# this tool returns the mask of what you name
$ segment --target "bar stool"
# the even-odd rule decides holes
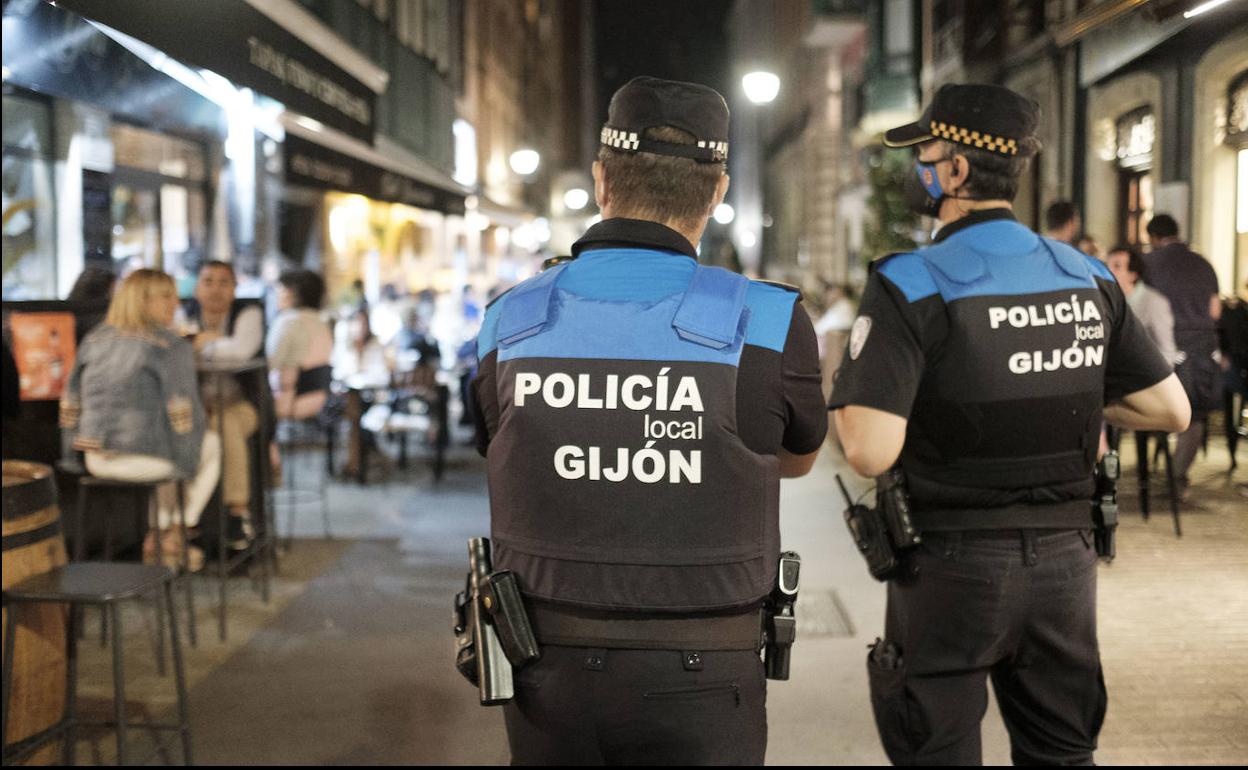
[[[3,603],[10,607],[25,603],[53,603],[70,605],[67,641],[69,646],[65,712],[60,722],[44,731],[3,750],[4,765],[16,763],[59,735],[63,735],[62,764],[74,765],[75,731],[79,726],[115,727],[118,765],[128,764],[127,729],[138,729],[178,731],[181,735],[184,765],[192,765],[191,737],[185,676],[172,588],[174,573],[166,567],[119,563],[81,562],[70,564],[30,578],[3,591]],[[163,611],[166,615],[174,664],[178,706],[178,722],[171,724],[150,725],[130,723],[126,716],[125,686],[122,623],[118,605],[124,601],[138,599],[151,592],[158,592],[158,599],[163,598]],[[114,697],[114,720],[101,722],[82,722],[77,717],[77,627],[82,605],[99,605],[108,616],[112,634]],[[3,662],[3,722],[6,735],[9,715],[17,612],[9,611],[5,628],[5,654]]]
[[[1176,536],[1182,536],[1181,528],[1178,486],[1173,467],[1173,461],[1167,434],[1158,432],[1136,431],[1135,436],[1137,451],[1137,471],[1140,501],[1143,519],[1148,521],[1150,513],[1150,471],[1151,461],[1148,444],[1150,437],[1157,442],[1156,451],[1164,462],[1172,515]]]
[[[283,486],[274,490],[274,520],[280,516],[277,510],[280,500],[287,507],[287,550],[292,546],[296,511],[301,504],[319,503],[325,539],[331,538],[327,489],[332,461],[332,426],[328,428],[322,423],[321,415],[304,419],[295,419],[291,417],[279,417],[276,440],[282,460]],[[309,449],[326,451],[326,461],[314,486],[301,487],[296,484],[293,463],[288,461],[294,454]],[[322,391],[328,393],[332,379],[332,368],[326,365],[300,371],[294,389],[297,396]]]
[[[86,556],[86,536],[85,529],[87,498],[91,489],[101,496],[132,495],[135,502],[136,527],[141,533],[146,528],[159,532],[158,520],[151,508],[156,490],[161,484],[175,483],[177,491],[177,514],[178,526],[182,534],[182,544],[179,561],[188,617],[188,634],[191,647],[197,647],[197,630],[194,605],[194,594],[188,564],[188,542],[185,519],[184,487],[182,478],[174,476],[148,481],[136,481],[111,479],[94,476],[81,464],[71,460],[57,462],[57,472],[74,479],[77,487],[74,510],[74,545],[71,559],[75,562],[82,562]],[[104,548],[101,561],[111,562],[113,558],[113,517],[107,515],[104,520]],[[155,539],[157,561],[163,565],[163,544],[158,533]],[[163,645],[159,648],[158,669],[164,675]],[[101,644],[107,632],[106,623],[101,624]],[[164,634],[158,629],[162,641]],[[158,623],[162,616],[157,612]]]

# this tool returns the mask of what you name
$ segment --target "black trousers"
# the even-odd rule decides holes
[[[1008,731],[1014,764],[1090,764],[1107,704],[1096,636],[1096,556],[1090,532],[1014,532],[928,534],[912,556],[915,575],[889,584],[885,642],[894,645],[899,657],[873,654],[867,658],[872,701],[879,734],[889,757],[894,764],[982,764],[980,724],[987,707],[986,680],[990,678]]]
[[[516,699],[503,707],[513,765],[716,764],[763,764],[766,746],[766,682],[760,656],[750,651],[687,652],[544,646],[542,658],[516,674]]]

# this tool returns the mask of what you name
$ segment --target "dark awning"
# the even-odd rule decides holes
[[[57,5],[108,26],[152,46],[186,64],[208,69],[241,86],[249,87],[280,102],[291,109],[368,143],[374,141],[376,96],[373,90],[245,0],[217,0],[194,2],[153,2],[149,0],[57,0]]]
[[[463,215],[465,211],[465,194],[416,178],[414,171],[405,173],[397,164],[388,163],[370,148],[359,153],[365,157],[357,157],[309,140],[288,130],[284,143],[286,177],[291,183],[329,190],[360,194],[373,199],[404,204],[451,214]]]

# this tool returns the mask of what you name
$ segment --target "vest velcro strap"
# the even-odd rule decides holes
[[[500,344],[510,344],[537,334],[542,331],[548,319],[551,299],[558,277],[566,267],[566,263],[546,270],[533,279],[515,288],[506,296],[499,320],[497,333]]]
[[[762,638],[762,615],[760,610],[750,610],[738,614],[666,617],[651,615],[639,618],[601,612],[577,610],[529,602],[529,615],[537,640],[543,645],[581,646],[620,649],[682,650],[714,651],[759,649]]]
[[[737,336],[749,281],[745,277],[722,268],[716,268],[698,265],[672,322],[673,327],[683,339],[711,348],[722,349],[732,345]]]
[[[912,521],[920,532],[983,530],[1052,529],[1088,529],[1094,526],[1091,501],[1074,500],[1065,502],[1034,505],[1022,504],[990,509],[916,509],[911,512]]]

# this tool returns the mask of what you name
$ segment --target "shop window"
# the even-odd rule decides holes
[[[3,299],[51,299],[57,296],[57,271],[55,241],[55,218],[51,139],[51,109],[45,102],[6,93],[3,97],[3,164],[2,187],[3,227]]]
[[[1119,170],[1119,240],[1135,246],[1148,243],[1146,227],[1153,214],[1154,186],[1152,172],[1154,146],[1156,131],[1153,113],[1150,107],[1143,107],[1124,114],[1115,124],[1115,160]]]
[[[117,269],[123,274],[139,267],[161,268],[184,283],[193,274],[203,256],[207,232],[207,165],[202,145],[187,139],[167,135],[125,124],[115,124],[112,131],[116,167],[111,197],[112,233],[112,258]]]
[[[1153,215],[1153,206],[1154,194],[1152,173],[1145,171],[1134,172],[1122,171],[1120,175],[1120,199],[1122,203],[1121,213],[1122,217],[1118,240],[1133,245],[1142,245],[1148,242],[1146,228]]]

